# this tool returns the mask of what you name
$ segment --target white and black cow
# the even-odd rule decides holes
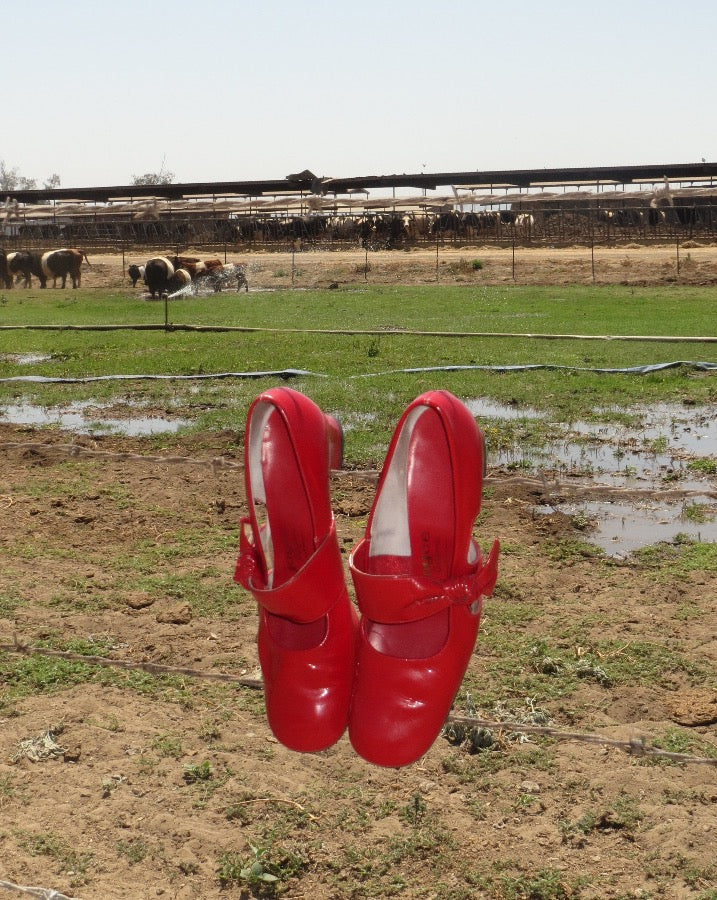
[[[133,287],[134,288],[140,279],[144,280],[145,272],[145,265],[140,266],[135,264],[130,264],[127,271]]]
[[[7,255],[7,267],[9,275],[11,279],[15,278],[18,281],[23,280],[25,289],[31,287],[31,280],[33,275],[41,279],[41,283],[43,278],[40,255],[31,253],[30,251],[13,251]]]
[[[28,251],[16,251],[7,255],[7,263],[9,274],[23,279],[25,288],[30,288],[32,276],[37,278],[42,289],[46,288],[48,279],[52,278],[54,287],[59,277],[62,282],[62,288],[65,288],[67,276],[71,277],[73,289],[81,286],[81,266],[83,259],[90,264],[85,252],[75,249],[67,249],[63,248],[41,254]]]
[[[73,288],[81,287],[81,266],[84,259],[90,265],[86,252],[76,249],[63,248],[45,253],[41,256],[41,268],[44,278],[39,275],[41,288],[46,287],[47,278],[52,278],[55,287],[58,278],[61,279],[61,288],[65,288],[68,275],[71,279]]]
[[[155,299],[157,294],[161,297],[169,293],[170,287],[170,280],[174,275],[175,267],[171,261],[166,257],[159,256],[149,259],[145,265],[145,270],[144,279],[152,299]]]

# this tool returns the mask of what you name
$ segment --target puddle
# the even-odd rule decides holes
[[[505,404],[485,398],[474,398],[465,401],[465,404],[475,418],[481,419],[486,418],[512,419],[525,418],[535,418],[546,419],[546,414],[538,410],[511,404]]]
[[[0,420],[13,424],[42,426],[55,425],[61,429],[82,434],[115,434],[138,437],[177,432],[181,426],[192,424],[189,420],[181,419],[170,420],[160,417],[136,417],[121,419],[86,415],[84,409],[90,407],[97,410],[97,405],[89,403],[74,403],[65,408],[50,409],[29,404],[7,405],[0,405]]]
[[[538,508],[543,513],[559,511],[571,516],[579,516],[590,521],[594,528],[586,533],[586,538],[610,556],[622,557],[639,548],[660,542],[672,542],[679,535],[684,535],[695,541],[710,543],[717,541],[717,504],[711,498],[695,496],[687,503],[670,504],[645,501],[632,503],[601,501],[563,504]],[[696,521],[688,512],[697,510],[706,521]]]
[[[662,403],[647,407],[605,410],[609,412],[627,413],[639,419],[637,424],[608,424],[578,421],[567,424],[565,439],[538,449],[525,448],[518,444],[491,452],[490,463],[533,472],[546,468],[570,474],[600,475],[606,483],[622,485],[635,480],[682,476],[689,472],[686,462],[695,457],[715,457],[717,453],[717,416],[714,408]],[[541,412],[533,409],[478,399],[466,402],[472,413],[480,419],[489,418],[512,420],[523,418],[546,418]]]
[[[640,547],[663,541],[672,541],[680,534],[701,542],[717,542],[717,505],[700,491],[713,490],[714,479],[700,475],[689,467],[689,460],[694,457],[717,459],[717,416],[714,408],[658,403],[648,407],[599,410],[609,413],[628,413],[635,418],[636,424],[608,424],[578,421],[567,424],[565,439],[538,449],[526,449],[516,442],[513,446],[489,452],[489,463],[535,474],[546,470],[570,477],[572,483],[600,483],[606,486],[638,489],[648,492],[651,485],[663,487],[672,480],[682,489],[698,492],[688,505],[640,501],[631,503],[595,502],[536,508],[536,513],[559,511],[571,516],[579,515],[595,523],[595,529],[586,532],[586,539],[612,556],[623,556]],[[478,399],[466,403],[477,418],[512,420],[523,418],[546,418],[537,410]],[[696,503],[703,505],[705,521],[696,521],[684,512]]]

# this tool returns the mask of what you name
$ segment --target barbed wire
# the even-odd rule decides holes
[[[234,684],[255,689],[263,689],[263,681],[259,679],[185,667],[171,666],[150,661],[139,661],[123,660],[93,655],[87,655],[71,651],[64,651],[41,647],[33,647],[20,641],[15,635],[13,644],[0,644],[0,651],[29,656],[37,655],[85,663],[89,665],[106,666],[131,671],[144,671],[154,675],[175,675]]]
[[[243,461],[236,461],[224,456],[207,457],[203,458],[189,456],[140,454],[127,451],[108,451],[91,449],[78,444],[68,444],[40,442],[21,442],[0,442],[0,450],[15,450],[23,452],[54,452],[67,458],[85,458],[121,462],[147,462],[165,465],[184,464],[203,466],[215,470],[224,468],[244,470]],[[338,469],[331,472],[332,476],[341,477],[374,478],[378,476],[378,470],[366,470]]]
[[[0,888],[26,894],[32,897],[39,898],[39,900],[78,900],[78,898],[72,898],[55,890],[29,886],[30,887],[23,886],[4,880],[0,880]]]
[[[644,738],[633,738],[629,740],[614,739],[593,733],[571,732],[549,726],[521,722],[496,720],[450,713],[445,724],[457,724],[471,728],[485,728],[499,732],[529,733],[564,741],[572,741],[619,749],[634,757],[655,757],[678,763],[700,764],[717,767],[717,757],[700,757],[689,754],[670,752],[649,744]],[[177,667],[151,662],[117,660],[106,657],[85,655],[72,651],[62,651],[49,648],[33,647],[20,641],[14,634],[14,642],[10,644],[0,644],[0,651],[28,656],[37,655],[80,662],[91,665],[114,667],[129,671],[144,671],[154,675],[179,675],[196,679],[217,681],[263,691],[264,684],[262,679],[252,678],[184,667]]]
[[[595,482],[580,484],[573,481],[560,481],[558,477],[547,479],[544,474],[534,477],[497,473],[488,475],[483,481],[487,487],[498,483],[519,486],[538,491],[545,500],[556,494],[569,494],[573,497],[598,493],[602,496],[618,496],[624,499],[648,497],[654,500],[686,498],[696,496],[717,499],[717,490],[706,488],[669,487],[665,488],[648,487],[644,488],[624,487]],[[21,442],[0,442],[0,450],[27,452],[51,452],[68,459],[93,459],[120,462],[154,463],[164,465],[195,465],[210,468],[214,471],[222,469],[244,470],[243,462],[220,456],[202,458],[189,456],[140,454],[127,451],[108,451],[91,449],[78,444]],[[372,469],[337,469],[331,471],[331,478],[343,479],[376,480],[380,470]]]

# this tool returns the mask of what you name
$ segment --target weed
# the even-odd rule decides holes
[[[546,547],[546,555],[557,562],[568,563],[572,563],[580,560],[597,558],[604,556],[604,552],[598,547],[583,541],[567,538],[569,539],[560,540]]]
[[[664,435],[659,437],[651,439],[645,442],[646,449],[653,454],[656,455],[664,454],[669,446],[668,438]]]
[[[191,784],[209,781],[213,775],[212,765],[206,760],[198,764],[188,764],[184,766],[183,778],[186,783]]]
[[[181,739],[176,735],[165,733],[155,738],[152,743],[152,749],[156,750],[162,757],[172,757],[177,760],[183,753]]]
[[[703,523],[711,521],[715,518],[715,507],[710,505],[694,502],[692,503],[685,503],[682,508],[681,515],[682,518],[697,523]]]
[[[18,607],[22,602],[21,598],[16,593],[2,592],[0,594],[0,618],[10,618]]]
[[[503,876],[501,880],[501,897],[505,900],[523,900],[528,897],[532,900],[565,900],[575,895],[571,887],[567,884],[563,873],[552,869],[541,869],[538,873],[531,875],[523,875],[515,877]]]
[[[687,464],[687,468],[702,474],[711,475],[717,474],[717,460],[708,458],[701,458],[688,461]]]
[[[103,729],[115,733],[117,733],[125,731],[125,726],[120,721],[116,715],[110,714],[105,721],[95,721],[88,718],[87,723],[95,727]]]
[[[684,754],[697,754],[704,757],[717,758],[717,750],[712,743],[701,741],[688,731],[678,728],[670,728],[663,735],[655,737],[652,742],[655,747],[668,752]],[[660,757],[649,757],[644,762],[651,764],[675,764],[672,760]]]
[[[13,783],[13,775],[0,775],[0,809],[16,795],[16,789]]]
[[[703,544],[683,535],[677,535],[672,544],[661,543],[637,549],[633,554],[638,561],[647,568],[653,569],[658,577],[682,574],[691,571],[717,571],[717,544]]]
[[[217,862],[217,875],[222,886],[227,887],[233,884],[246,884],[251,890],[253,897],[271,897],[276,896],[281,884],[298,875],[308,865],[308,860],[304,853],[280,847],[261,847],[249,842],[251,854],[249,858],[234,851],[227,851],[221,854]]]
[[[421,824],[425,817],[427,812],[427,806],[420,793],[416,792],[412,797],[410,802],[399,811],[399,818],[411,826],[416,827]]]
[[[149,757],[143,755],[139,755],[136,760],[138,772],[143,775],[150,775],[154,773],[158,766],[158,761]]]
[[[211,743],[219,739],[221,735],[221,730],[218,723],[214,720],[212,721],[206,720],[202,722],[198,731],[198,736],[203,740],[209,743]]]
[[[130,842],[118,841],[116,845],[116,851],[118,855],[126,857],[131,866],[144,860],[148,852],[148,845],[141,839],[137,839]]]
[[[66,840],[51,832],[34,834],[25,832],[18,832],[20,846],[33,856],[46,856],[56,860],[59,866],[58,872],[72,875],[71,885],[76,886],[86,884],[89,880],[88,871],[94,859],[93,853],[88,851],[80,851],[70,845]]]
[[[243,825],[249,824],[252,820],[252,816],[250,812],[250,808],[246,801],[254,798],[249,794],[245,800],[235,803],[229,806],[225,809],[225,817],[230,821],[236,821]]]

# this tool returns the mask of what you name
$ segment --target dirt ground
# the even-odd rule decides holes
[[[632,243],[607,247],[575,247],[559,248],[498,246],[494,245],[454,248],[447,244],[436,248],[401,251],[367,251],[362,249],[325,251],[308,248],[294,253],[254,252],[236,252],[188,247],[180,253],[202,259],[214,258],[245,264],[251,290],[293,286],[299,288],[341,286],[360,283],[401,284],[441,283],[446,284],[635,284],[682,284],[707,285],[717,283],[717,245],[689,241],[679,244],[643,245]],[[90,251],[82,269],[82,286],[88,288],[127,288],[130,283],[125,271],[131,263],[142,265],[153,255],[173,255],[172,248],[151,248],[122,254]],[[140,281],[135,290],[143,289]]]
[[[0,881],[83,898],[345,897],[500,898],[717,898],[717,767],[696,762],[676,763],[628,755],[622,746],[492,730],[493,747],[481,750],[441,735],[420,762],[399,771],[373,767],[356,756],[346,736],[327,751],[302,756],[275,741],[264,718],[261,689],[186,675],[158,676],[0,651]],[[140,439],[77,436],[0,423],[0,644],[23,643],[88,652],[133,664],[150,663],[257,679],[256,605],[232,580],[239,517],[245,512],[240,433],[193,434],[167,451],[148,451]],[[497,595],[485,602],[481,632],[454,713],[470,713],[469,690],[477,717],[530,722],[620,742],[638,738],[697,757],[717,752],[717,573],[699,569],[658,577],[645,561],[607,562],[575,549],[585,537],[564,514],[536,515],[546,484],[491,468],[476,537],[484,547],[498,536],[503,546]],[[300,254],[301,285],[371,279],[410,283],[435,280],[436,256],[426,252],[372,255],[368,274],[357,254]],[[343,559],[361,536],[373,494],[375,474],[343,471],[332,477],[332,492]],[[676,278],[675,248],[601,250],[598,281],[667,281]],[[590,250],[520,251],[517,280],[539,283],[591,280]],[[439,257],[439,280],[512,281],[512,251],[475,249]],[[250,288],[278,286],[292,275],[276,256],[228,257],[248,264]],[[122,280],[122,258],[91,255],[82,285],[131,287]],[[695,284],[717,279],[717,248],[681,248]],[[597,647],[605,667],[624,663],[629,677],[607,680],[597,671],[552,688]],[[54,741],[26,743],[50,732]]]

